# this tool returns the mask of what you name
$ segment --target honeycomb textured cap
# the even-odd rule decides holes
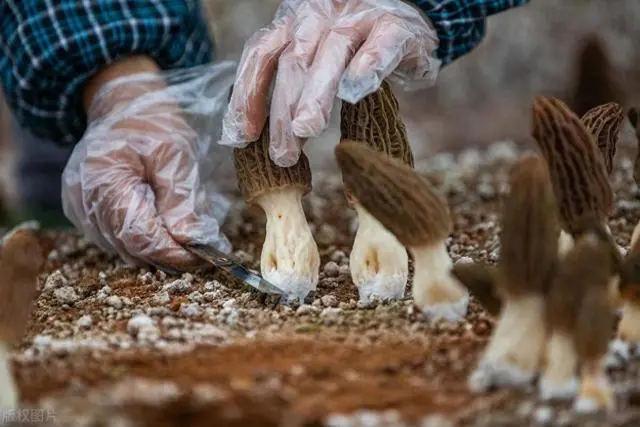
[[[416,173],[413,169],[399,161],[356,141],[344,141],[336,146],[335,153],[338,165],[342,171],[344,184],[348,186],[364,208],[368,211],[405,246],[416,247],[438,242],[445,238],[451,233],[453,226],[447,202],[428,181]]]
[[[384,80],[380,89],[354,104],[342,101],[340,127],[342,140],[361,141],[378,151],[384,153],[391,157],[395,158],[412,167],[414,166],[414,159],[408,139],[405,125],[400,115],[399,104],[388,82]]]
[[[308,160],[305,154],[301,153],[298,163],[291,167],[285,168],[276,165],[269,156],[269,127],[267,118],[265,126],[259,139],[246,147],[234,149],[234,162],[240,190],[246,202],[251,203],[258,197],[271,190],[295,187],[301,188],[304,195],[311,191],[312,185],[311,171]]]
[[[562,101],[552,97],[538,96],[532,108],[532,135],[548,165],[555,194],[557,198],[563,228],[574,235],[578,235],[585,227],[598,223],[603,223],[611,212],[613,207],[613,192],[608,178],[604,160],[596,144],[594,138],[577,116]]]
[[[502,226],[500,237],[500,256],[499,265],[500,279],[499,284],[505,294],[511,297],[536,292],[544,292],[557,261],[558,241],[560,229],[557,213],[557,206],[547,167],[544,160],[539,155],[525,155],[516,162],[510,172],[510,191],[503,203],[501,216]]]
[[[593,108],[585,113],[581,120],[587,129],[593,136],[600,151],[604,161],[607,172],[607,174],[611,174],[613,167],[613,162],[616,152],[621,126],[625,116],[622,106],[614,102],[610,102]]]

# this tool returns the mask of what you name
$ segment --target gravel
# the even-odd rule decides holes
[[[72,233],[46,232],[44,242],[50,257],[41,279],[42,291],[24,341],[15,354],[16,378],[26,404],[55,409],[57,426],[113,425],[115,415],[141,426],[183,425],[185,410],[193,415],[193,425],[234,425],[277,426],[289,418],[290,425],[501,426],[550,425],[628,425],[638,419],[637,365],[618,367],[610,372],[620,410],[607,416],[578,417],[568,404],[545,404],[537,401],[535,389],[524,392],[498,390],[483,394],[469,393],[466,381],[490,335],[494,320],[473,301],[465,321],[455,324],[427,322],[412,303],[410,283],[404,300],[361,305],[349,275],[349,252],[353,239],[353,213],[346,205],[338,175],[314,173],[314,192],[305,199],[305,207],[316,230],[322,262],[320,282],[314,296],[298,306],[281,306],[221,271],[206,271],[174,276],[158,271],[130,267]],[[457,155],[446,153],[418,163],[415,167],[448,196],[455,228],[446,245],[454,262],[496,261],[499,255],[499,205],[510,163],[521,150],[511,144],[501,143],[485,151],[468,150]],[[633,184],[631,168],[635,152],[622,144],[612,179],[617,198],[610,225],[620,245],[627,247],[631,231],[639,218],[640,195]],[[233,224],[224,227],[236,250],[248,267],[258,269],[265,222],[260,212],[240,205],[233,208]],[[230,407],[239,424],[230,422]]]

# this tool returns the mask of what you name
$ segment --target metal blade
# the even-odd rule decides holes
[[[205,244],[197,243],[190,243],[184,246],[186,249],[215,266],[226,270],[250,286],[264,293],[279,295],[284,295],[285,291],[274,285],[263,278],[256,272],[250,270],[234,259],[230,256],[225,254],[213,247]]]

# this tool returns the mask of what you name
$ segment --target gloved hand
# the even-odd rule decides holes
[[[89,125],[85,135],[75,148],[63,172],[62,197],[64,212],[74,225],[104,250],[116,253],[132,264],[151,265],[168,270],[181,271],[201,266],[202,262],[180,246],[192,239],[211,244],[228,254],[231,245],[220,232],[220,224],[228,212],[229,202],[212,188],[205,188],[202,177],[211,174],[218,164],[216,157],[219,153],[212,153],[221,132],[221,121],[233,80],[235,64],[230,61],[217,64],[159,74],[137,74],[110,81],[94,98],[88,112]]]
[[[401,0],[284,0],[270,25],[260,30],[247,42],[240,62],[228,111],[224,118],[221,145],[244,147],[258,138],[269,115],[271,139],[270,156],[277,165],[284,167],[292,166],[298,161],[302,144],[307,138],[320,135],[327,127],[336,96],[353,104],[378,89],[385,78],[415,89],[433,85],[441,63],[435,56],[438,43],[436,32],[419,10]],[[275,77],[269,114],[267,112],[268,92]]]

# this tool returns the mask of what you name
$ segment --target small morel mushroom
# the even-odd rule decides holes
[[[18,405],[18,392],[15,386],[9,362],[9,354],[10,348],[18,344],[23,336],[32,312],[33,303],[38,293],[38,275],[44,263],[43,253],[35,233],[27,227],[10,232],[3,241],[0,258],[0,404],[1,408],[11,408]]]
[[[496,267],[485,263],[458,263],[453,266],[452,271],[452,275],[466,287],[470,292],[480,303],[485,310],[492,316],[497,317],[500,313],[502,306],[502,299],[498,294],[497,283],[498,271]]]
[[[463,287],[450,273],[452,262],[445,245],[445,240],[452,230],[452,222],[446,200],[425,180],[408,166],[399,161],[374,150],[361,143],[352,141],[343,141],[335,150],[337,162],[342,172],[345,185],[359,201],[361,209],[376,219],[397,238],[399,242],[410,250],[414,258],[413,298],[416,304],[430,317],[456,321],[465,315],[468,303],[468,294]]]
[[[548,165],[555,194],[558,200],[561,224],[563,229],[559,243],[561,257],[568,251],[577,237],[589,226],[595,223],[602,224],[608,230],[606,221],[613,208],[613,193],[608,177],[604,159],[600,153],[593,137],[580,120],[562,101],[552,97],[538,96],[533,106],[533,126],[532,135]]]
[[[496,294],[502,298],[502,308],[495,328],[477,368],[469,379],[469,387],[475,391],[485,391],[494,386],[522,387],[530,384],[537,373],[543,356],[546,333],[544,314],[544,303],[545,293],[557,262],[557,243],[560,230],[556,202],[545,161],[539,156],[528,155],[522,157],[512,168],[510,178],[510,191],[503,204],[500,258],[495,278]]]
[[[320,259],[318,249],[305,216],[301,200],[311,189],[311,173],[307,157],[302,153],[297,164],[288,168],[279,167],[269,158],[269,128],[267,124],[258,140],[243,148],[234,149],[234,161],[240,189],[247,203],[259,205],[266,214],[266,233],[261,256],[261,273],[265,278],[289,293],[288,298],[303,300],[309,292],[314,291],[319,277]]]
[[[617,77],[609,56],[600,37],[595,34],[591,34],[583,39],[577,54],[577,59],[574,66],[574,85],[572,98],[570,103],[573,110],[580,116],[584,115],[587,111],[595,107],[606,103],[613,102],[624,104],[625,96],[620,82]]]
[[[620,131],[624,116],[623,108],[619,104],[611,102],[596,107],[588,111],[581,119],[586,128],[594,137],[598,147],[603,157],[607,173],[610,175],[613,169],[613,163]]]
[[[640,242],[636,236],[635,240],[632,236],[632,243],[629,251],[623,260],[619,276],[619,295],[622,302],[622,315],[618,326],[616,339],[612,342],[610,350],[613,361],[625,362],[629,360],[632,356],[637,357],[640,346]]]
[[[408,278],[408,257],[406,249],[389,230],[363,208],[351,190],[349,184],[345,182],[345,191],[348,200],[357,213],[359,222],[350,257],[350,267],[353,280],[359,291],[361,301],[366,303],[373,294],[380,299],[398,299],[403,298]],[[399,105],[387,81],[383,81],[380,89],[354,104],[343,102],[341,109],[341,140],[358,141],[389,157],[396,159],[413,168],[413,157],[404,124],[400,116]]]
[[[577,375],[581,370],[582,386],[576,406],[583,411],[601,408],[610,404],[609,388],[602,370],[614,321],[614,302],[610,287],[611,279],[620,269],[621,258],[613,240],[608,233],[601,225],[595,225],[580,236],[573,247],[560,262],[546,298],[546,321],[550,336],[547,343],[546,364],[539,386],[541,397],[545,399],[572,399],[579,391],[579,381]]]

